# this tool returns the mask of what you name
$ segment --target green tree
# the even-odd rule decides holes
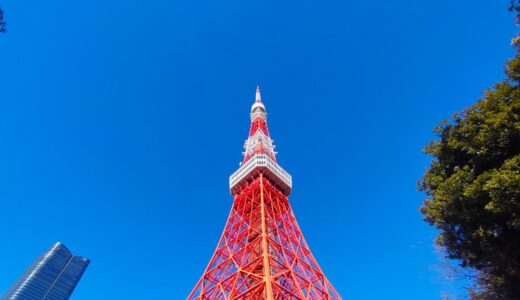
[[[516,14],[517,22],[518,24],[518,19],[520,15],[520,0],[510,0],[510,5],[509,10],[515,12]]]
[[[462,267],[474,270],[477,276],[476,287],[468,291],[472,299],[520,299],[520,43],[518,38],[513,40],[516,51],[516,56],[507,62],[505,70],[507,78],[485,92],[484,96],[476,103],[459,113],[455,113],[450,121],[444,121],[433,131],[440,137],[425,147],[424,152],[434,157],[419,185],[419,189],[426,192],[426,199],[420,209],[426,221],[435,226],[440,232],[436,242],[445,249],[447,257],[460,261]],[[518,1],[512,1],[511,11],[520,11]]]
[[[6,27],[7,27],[5,22],[4,19],[4,13],[1,7],[0,8],[0,33],[6,32]]]

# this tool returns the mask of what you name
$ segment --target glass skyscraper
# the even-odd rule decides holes
[[[62,243],[58,242],[45,253],[38,257],[29,268],[6,293],[2,300],[65,300],[69,298],[89,264],[89,259],[82,257],[73,255]]]

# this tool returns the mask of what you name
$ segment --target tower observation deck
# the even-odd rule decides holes
[[[288,197],[292,190],[292,176],[277,163],[274,141],[271,139],[267,123],[266,107],[262,101],[258,86],[255,99],[250,111],[251,123],[248,137],[244,145],[243,159],[239,167],[229,178],[230,191],[234,199],[231,211],[218,245],[203,274],[188,297],[189,300],[225,300],[240,299],[257,300],[261,299],[274,300],[290,299],[307,300],[330,299],[338,300],[342,299],[324,274],[310,250],[299,227],[289,202]]]

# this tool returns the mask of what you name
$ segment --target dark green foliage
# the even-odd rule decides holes
[[[518,25],[520,25],[520,0],[510,0],[509,12],[510,11],[515,13],[516,23]]]
[[[4,20],[4,13],[1,7],[0,8],[0,33],[6,32],[7,25],[6,24]]]
[[[420,184],[420,190],[425,191],[427,196],[421,209],[426,221],[438,228],[440,233],[436,242],[445,249],[449,258],[460,260],[462,266],[475,270],[478,276],[477,289],[469,291],[472,299],[520,299],[520,56],[517,49],[517,55],[507,63],[505,72],[508,78],[486,92],[483,98],[462,112],[454,114],[451,121],[445,121],[435,129],[440,139],[430,143],[423,151],[435,157]]]

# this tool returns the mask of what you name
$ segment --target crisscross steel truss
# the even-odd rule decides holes
[[[235,197],[233,206],[223,233],[213,256],[203,275],[187,299],[341,299],[321,270],[313,256],[300,230],[287,198],[261,174],[242,187]]]

